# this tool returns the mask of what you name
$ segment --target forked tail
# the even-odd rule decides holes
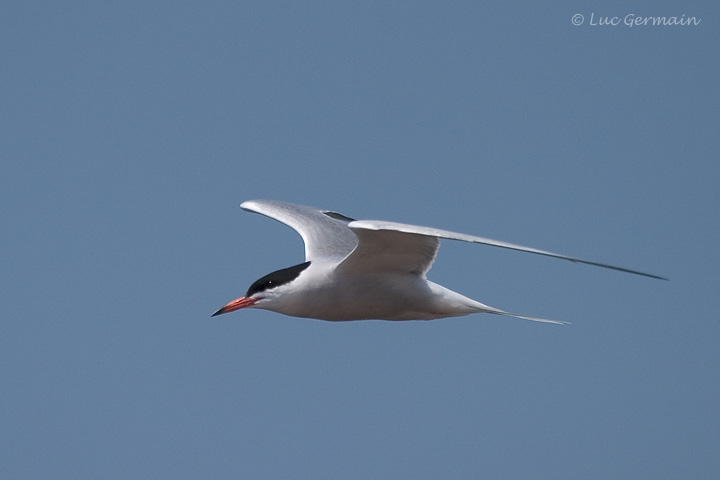
[[[506,312],[497,310],[499,311],[494,311],[486,312],[499,315],[512,317],[527,320],[538,322],[554,324],[561,325],[567,325],[571,323],[569,322],[559,321],[553,320],[534,317],[525,316]]]
[[[481,312],[504,316],[507,316],[526,320],[538,322],[554,324],[561,325],[566,325],[570,323],[568,322],[559,321],[553,320],[540,318],[521,315],[516,314],[507,312],[484,305]]]

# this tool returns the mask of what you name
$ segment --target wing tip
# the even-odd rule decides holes
[[[247,211],[252,211],[252,212],[256,211],[257,207],[257,205],[264,202],[263,200],[253,199],[255,200],[247,200],[243,202],[240,204],[240,208]]]

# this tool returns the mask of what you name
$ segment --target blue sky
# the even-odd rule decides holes
[[[430,478],[714,478],[720,469],[718,272],[720,268],[719,184],[718,8],[697,2],[573,3],[484,5],[480,2],[10,2],[0,16],[0,188],[2,321],[0,325],[0,475],[4,478]],[[336,324],[249,310],[210,319],[209,315],[266,273],[303,261],[301,238],[285,226],[239,209],[242,200],[269,198],[333,209],[355,218],[394,220],[474,234],[668,276],[665,282],[483,246],[444,241],[430,279],[489,305],[518,313],[572,322],[562,327],[483,315],[426,322],[360,322]],[[697,16],[697,26],[590,26],[591,16]],[[579,12],[586,21],[577,27],[570,20]]]

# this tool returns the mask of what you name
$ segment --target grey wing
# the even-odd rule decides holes
[[[610,269],[663,280],[668,280],[659,276],[625,268],[567,256],[546,251],[495,240],[438,229],[392,222],[380,221],[365,220],[352,222],[347,225],[357,233],[364,231],[376,231],[399,232],[406,234],[422,235],[427,236],[482,244],[537,254]]]
[[[347,225],[352,219],[338,213],[284,202],[263,200],[253,200],[242,203],[240,207],[245,210],[265,215],[289,226],[298,232],[304,241],[306,260],[339,261],[352,251],[357,245],[357,237]]]
[[[358,244],[354,251],[345,258],[338,268],[351,271],[355,274],[366,273],[395,274],[405,274],[416,275],[424,278],[431,267],[439,248],[440,240],[435,236],[431,236],[386,229],[379,230],[363,228],[360,221],[350,222],[350,227],[358,237]]]

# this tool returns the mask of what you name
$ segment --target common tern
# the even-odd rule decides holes
[[[426,276],[434,261],[442,238],[482,244],[548,256],[658,279],[662,277],[629,269],[576,258],[495,240],[432,228],[384,221],[356,220],[336,212],[276,201],[254,200],[241,203],[241,209],[267,216],[287,225],[299,233],[305,243],[305,262],[270,273],[252,284],[244,296],[232,301],[215,312],[214,316],[245,308],[259,308],[291,316],[336,321],[375,319],[384,320],[426,320],[480,313],[487,313],[555,324],[567,323],[505,312],[473,300],[428,280]]]

